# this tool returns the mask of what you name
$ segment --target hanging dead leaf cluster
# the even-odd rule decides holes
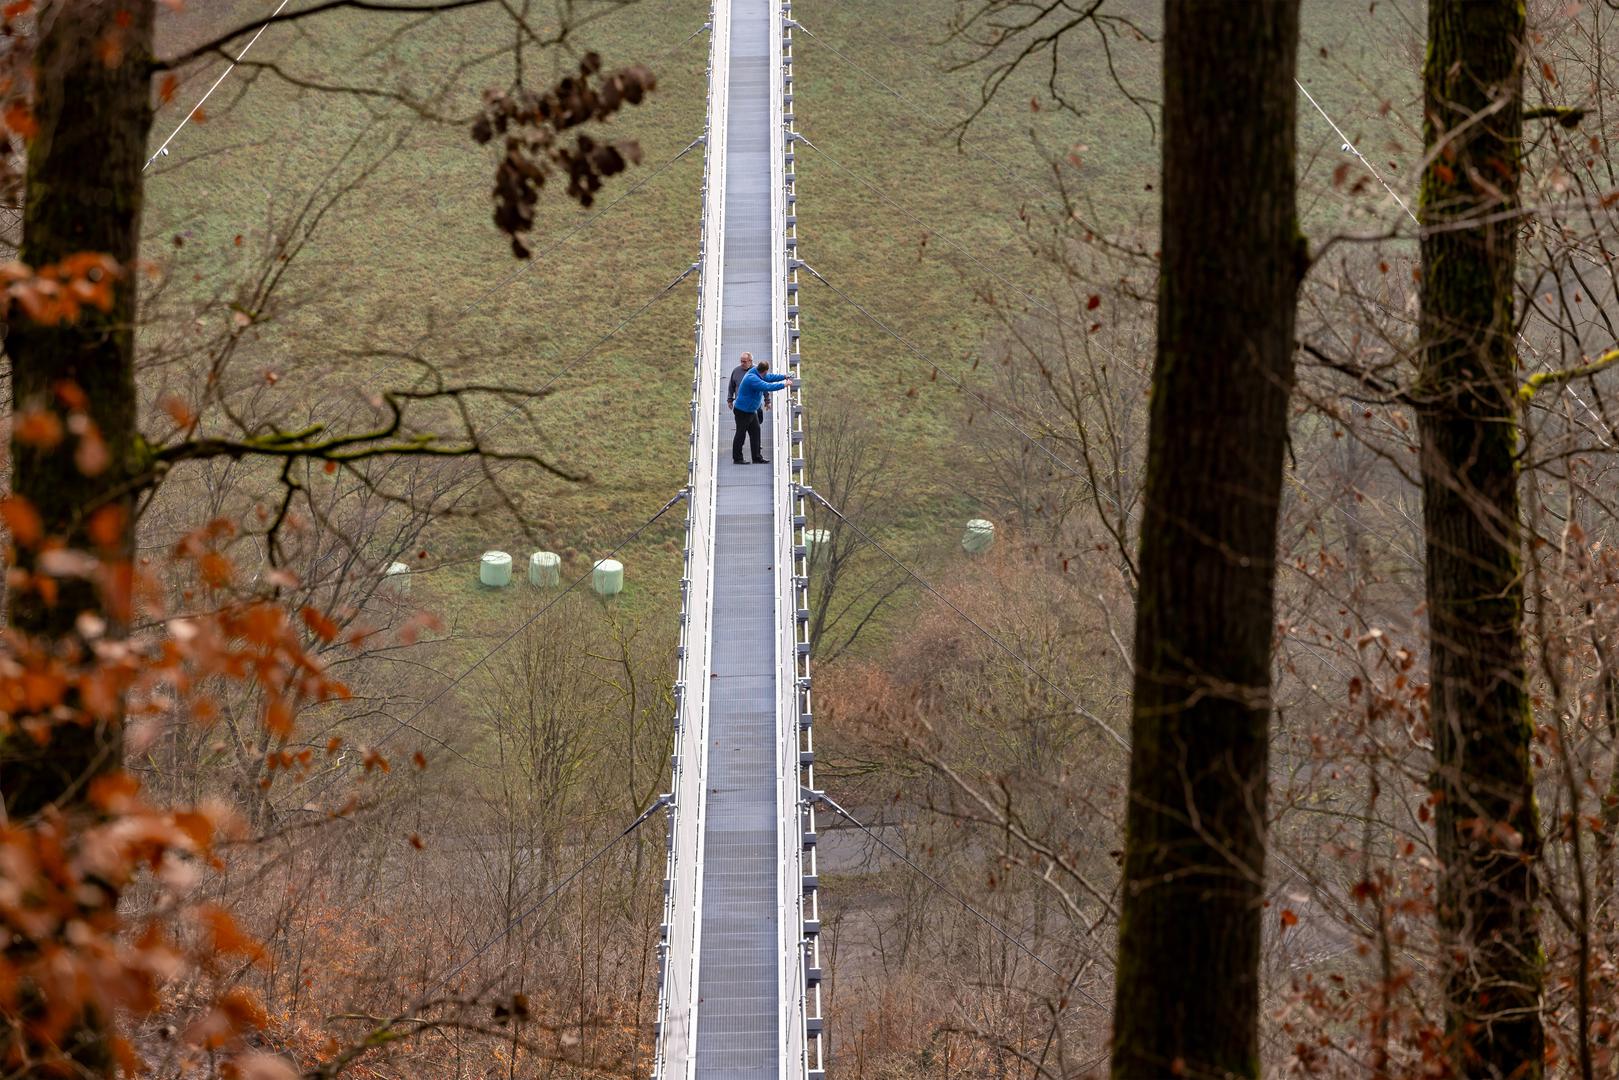
[[[602,75],[600,55],[590,52],[581,61],[577,75],[566,76],[542,94],[526,89],[485,92],[483,109],[470,129],[474,140],[483,145],[504,135],[504,154],[497,166],[493,196],[495,225],[512,238],[514,253],[524,259],[531,253],[525,236],[532,231],[540,191],[552,176],[566,176],[566,193],[583,207],[590,207],[605,178],[622,172],[643,158],[639,143],[631,139],[603,139],[581,131],[568,140],[564,133],[587,124],[604,122],[627,106],[641,104],[657,83],[651,69],[639,64]]]

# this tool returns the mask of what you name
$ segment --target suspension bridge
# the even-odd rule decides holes
[[[805,412],[799,325],[800,274],[806,275],[847,304],[1067,475],[1083,478],[1079,469],[833,282],[798,258],[796,158],[807,147],[909,222],[927,224],[869,179],[822,151],[795,129],[793,36],[811,33],[793,20],[790,0],[713,0],[708,30],[706,125],[701,136],[459,309],[451,322],[483,303],[688,154],[704,151],[699,260],[548,380],[560,379],[694,274],[698,292],[690,403],[690,449],[685,487],[601,557],[610,559],[682,502],[686,512],[670,787],[665,795],[574,872],[526,902],[504,927],[436,982],[441,989],[565,889],[618,842],[664,809],[668,827],[653,1073],[655,1080],[824,1080],[827,1066],[821,1007],[820,915],[816,851],[818,806],[841,816],[1011,944],[1092,1009],[1106,1007],[1072,975],[1063,974],[815,787],[806,525],[811,500],[872,547],[1123,750],[1127,740],[1043,672],[937,590],[804,482]],[[724,390],[730,368],[744,351],[795,377],[763,424],[767,465],[733,465],[724,445],[731,431]],[[591,576],[586,571],[375,742],[382,746]],[[1055,320],[1064,317],[953,237],[926,226],[957,254]],[[818,37],[814,42],[940,131],[950,126]],[[967,151],[1038,195],[1040,189],[986,152]],[[166,154],[194,109],[153,153],[147,167]],[[204,102],[236,67],[234,61],[204,93]],[[236,55],[241,58],[265,30],[262,26]]]
[[[715,0],[711,20],[698,302],[677,696],[655,1076],[660,1078],[823,1077],[814,811],[800,792],[814,790],[803,472],[804,394],[797,384],[779,394],[764,426],[767,464],[733,465],[722,444],[725,360],[749,351],[794,375],[800,372],[791,6],[766,0]]]

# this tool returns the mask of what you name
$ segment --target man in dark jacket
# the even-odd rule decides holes
[[[733,443],[733,463],[745,464],[742,454],[744,438],[749,442],[752,463],[769,463],[760,453],[760,426],[765,394],[774,392],[787,388],[790,384],[787,376],[770,374],[768,363],[760,361],[754,369],[746,372],[740,380],[732,408],[736,418],[737,428]]]
[[[743,352],[739,360],[739,366],[731,372],[728,395],[728,406],[734,407],[734,400],[739,386],[742,379],[753,365],[753,360],[751,352]],[[769,412],[771,408],[771,400],[767,397],[764,402],[763,411]],[[764,418],[761,412],[761,424]]]
[[[733,407],[739,386],[742,379],[752,367],[753,363],[751,352],[743,352],[740,357],[738,367],[732,370],[729,381],[727,407]]]

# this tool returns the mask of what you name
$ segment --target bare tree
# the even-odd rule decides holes
[[[1164,55],[1163,258],[1139,565],[1130,782],[1113,1053],[1114,1076],[1159,1076],[1165,1069],[1247,1076],[1258,1074],[1260,899],[1263,895],[1276,527],[1291,385],[1295,296],[1305,264],[1294,201],[1295,60],[1298,41],[1298,5],[1286,2],[1237,6],[1191,2],[1167,7]],[[1190,984],[1176,973],[1189,965],[1202,974]]]
[[[1531,717],[1522,635],[1524,595],[1518,494],[1514,293],[1517,253],[1515,218],[1522,126],[1523,8],[1504,4],[1484,8],[1441,2],[1430,5],[1425,91],[1427,162],[1423,186],[1422,364],[1416,395],[1421,430],[1438,834],[1441,927],[1455,951],[1446,985],[1448,1027],[1458,1068],[1500,1076],[1539,1076],[1543,1067],[1540,997],[1542,980],[1535,864],[1540,838],[1529,755]]]
[[[845,653],[907,584],[906,577],[881,558],[858,531],[847,525],[843,516],[823,515],[816,521],[822,532],[809,551],[811,596],[810,640],[819,659],[828,663]],[[888,458],[896,449],[879,442],[876,422],[857,401],[832,399],[819,407],[806,462],[812,485],[848,518],[862,523],[862,531],[881,529],[889,518],[895,491]]]

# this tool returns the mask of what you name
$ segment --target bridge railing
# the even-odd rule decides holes
[[[781,990],[784,1020],[781,1035],[782,1076],[822,1080],[825,1074],[821,1039],[818,883],[816,867],[814,808],[802,799],[802,790],[814,787],[811,726],[805,509],[797,486],[805,482],[803,392],[799,387],[788,390],[773,431],[772,461],[776,463],[775,559],[778,605],[778,848],[783,854],[778,893],[781,900]],[[796,378],[803,374],[799,347],[796,158],[794,140],[791,0],[784,0],[774,11],[771,31],[772,219],[776,226],[772,255],[773,357],[786,357],[786,372]]]
[[[708,99],[691,413],[684,562],[677,668],[675,726],[664,911],[660,947],[660,987],[653,1075],[660,1080],[690,1080],[694,1077],[698,957],[700,944],[706,723],[711,665],[709,620],[714,579],[710,530],[716,502],[716,443],[720,382],[720,283],[723,261],[726,110],[730,47],[729,0],[718,0],[711,6]]]

